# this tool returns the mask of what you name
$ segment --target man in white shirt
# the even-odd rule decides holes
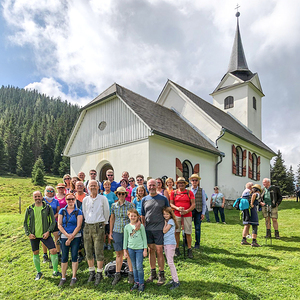
[[[104,244],[104,240],[105,224],[108,224],[109,214],[109,206],[108,201],[106,197],[98,194],[98,182],[95,180],[90,180],[89,185],[90,195],[84,198],[82,204],[82,210],[85,220],[85,225],[83,233],[84,235],[84,245],[89,268],[90,276],[89,274],[88,282],[91,282],[95,280],[95,285],[98,285],[103,277],[102,274],[103,270],[104,252],[103,248]],[[95,253],[97,264],[97,273],[95,273],[94,258],[93,253]]]

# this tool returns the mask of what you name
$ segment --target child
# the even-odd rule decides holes
[[[110,213],[111,215],[111,208],[112,204],[118,200],[118,198],[115,193],[111,191],[111,184],[107,179],[103,184],[104,191],[103,194],[107,199],[109,204]],[[105,225],[104,245],[104,249],[111,250],[111,241],[109,237],[110,225],[110,220],[107,222],[109,223]],[[106,246],[106,237],[108,242]]]
[[[137,288],[139,292],[143,292],[145,288],[144,283],[143,258],[147,256],[147,241],[145,229],[142,223],[140,228],[137,232],[135,228],[137,222],[139,218],[139,214],[136,209],[128,209],[128,215],[131,222],[125,226],[124,231],[124,240],[123,245],[125,252],[125,257],[130,257],[132,263],[134,276],[134,284],[130,291],[136,290]]]
[[[177,272],[175,267],[173,259],[175,252],[176,245],[175,234],[175,229],[178,229],[178,224],[175,215],[171,207],[165,207],[163,210],[163,214],[165,221],[165,225],[163,229],[164,237],[164,250],[167,260],[168,265],[172,276],[172,280],[168,283],[172,285],[170,288],[172,290],[176,288],[180,285],[178,278]]]
[[[141,185],[137,187],[136,191],[136,195],[137,195],[132,202],[135,206],[135,207],[139,214],[141,214],[141,203],[142,198],[146,196],[147,194],[145,187],[142,185]]]

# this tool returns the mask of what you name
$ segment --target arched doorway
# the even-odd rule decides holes
[[[110,163],[106,163],[101,169],[99,173],[99,181],[102,182],[105,180],[106,180],[106,171],[110,169],[113,170],[114,170]]]

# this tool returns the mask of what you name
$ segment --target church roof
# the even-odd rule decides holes
[[[163,106],[125,88],[115,83],[85,106],[82,110],[86,109],[115,95],[119,96],[140,118],[145,123],[150,127],[154,134],[160,135],[202,150],[210,152],[219,156],[221,152],[217,149],[181,118],[173,111]]]
[[[258,138],[254,135],[238,122],[228,114],[211,104],[196,95],[184,88],[174,82],[170,81],[182,92],[192,101],[206,113],[215,121],[223,127],[226,131],[255,145],[270,152],[275,154],[273,150],[271,149]]]

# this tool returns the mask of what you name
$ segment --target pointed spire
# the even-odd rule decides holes
[[[240,13],[238,12],[236,13],[237,21],[237,27],[233,46],[230,61],[228,68],[228,73],[231,72],[238,71],[236,70],[245,71],[245,70],[249,71],[244,52],[239,27],[239,19]]]

